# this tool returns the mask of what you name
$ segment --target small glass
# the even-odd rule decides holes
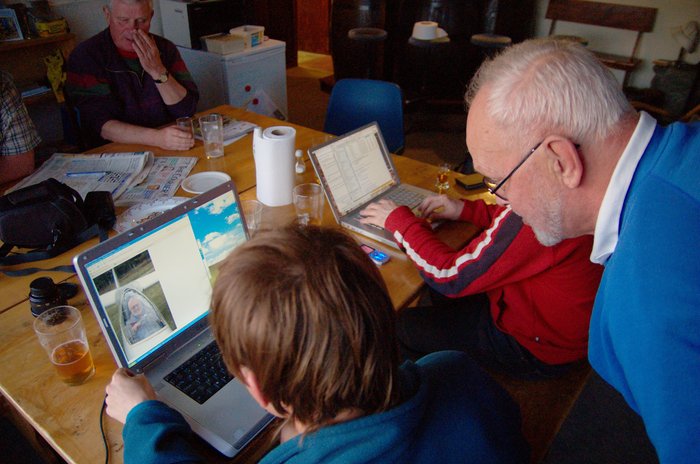
[[[224,156],[223,131],[223,119],[221,115],[213,113],[199,118],[201,132],[204,145],[205,155],[209,158],[218,158]]]
[[[52,308],[40,314],[34,321],[34,330],[40,343],[47,353],[61,380],[69,385],[79,385],[91,378],[95,371],[93,360],[90,351],[85,330],[80,313],[75,307],[65,305]]]
[[[449,190],[450,186],[449,179],[450,167],[448,163],[443,163],[439,165],[438,170],[436,176],[436,181],[435,185],[437,189],[438,194],[442,194]]]
[[[263,204],[256,200],[242,200],[242,213],[245,219],[249,234],[251,238],[260,227],[262,218]]]
[[[176,119],[176,127],[181,130],[190,134],[194,138],[193,118],[189,117],[182,117]]]
[[[295,207],[298,222],[302,225],[321,225],[323,212],[324,201],[322,188],[319,184],[313,183],[306,183],[295,186],[293,190],[293,203]]]

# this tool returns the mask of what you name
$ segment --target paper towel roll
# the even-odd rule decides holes
[[[426,40],[432,40],[439,39],[447,37],[447,32],[443,29],[438,27],[438,23],[431,21],[419,21],[414,24],[412,35],[413,39]]]
[[[292,191],[295,181],[295,129],[287,126],[272,126],[263,131],[259,127],[254,130],[253,139],[253,151],[255,163],[258,200],[268,206],[280,206],[292,204]]]

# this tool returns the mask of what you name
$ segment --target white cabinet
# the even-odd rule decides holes
[[[285,42],[268,39],[258,46],[237,53],[222,55],[178,46],[179,51],[199,89],[200,97],[198,111],[205,110],[221,104],[228,104],[266,115],[285,119],[288,115],[285,58]]]

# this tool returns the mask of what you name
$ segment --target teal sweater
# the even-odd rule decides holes
[[[463,353],[441,352],[426,356],[415,364],[408,362],[401,366],[401,386],[409,398],[391,410],[323,428],[300,439],[296,437],[273,449],[262,459],[261,463],[358,463],[371,462],[394,463],[494,463],[513,464],[529,462],[528,448],[520,432],[521,423],[518,409],[506,392]],[[123,431],[125,463],[153,463],[198,462],[202,459],[194,453],[185,438],[192,433],[182,416],[162,403],[152,400],[135,407],[129,414]]]

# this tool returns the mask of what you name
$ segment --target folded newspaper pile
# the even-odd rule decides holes
[[[53,178],[72,187],[84,198],[89,191],[110,191],[116,206],[126,206],[153,199],[172,197],[182,181],[189,173],[196,162],[196,157],[155,157],[152,151],[107,153],[95,154],[77,154],[55,153],[36,171],[13,187],[10,191],[41,182],[49,178]]]

